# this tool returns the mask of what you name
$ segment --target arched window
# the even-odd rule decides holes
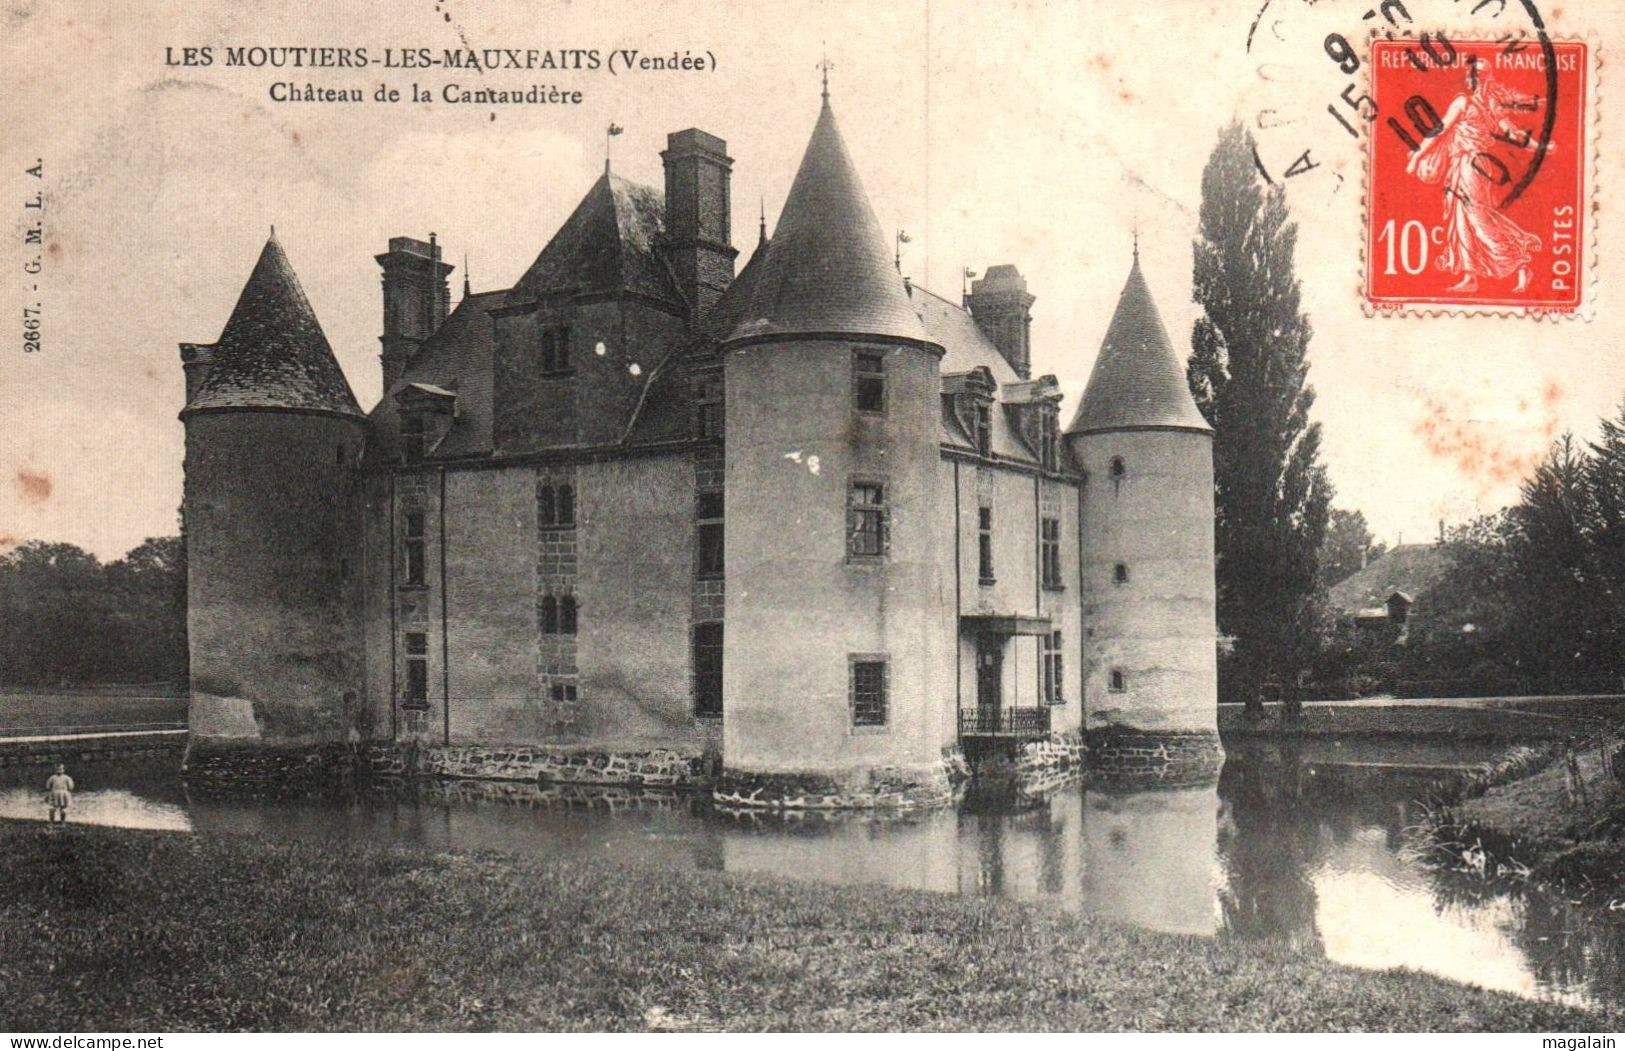
[[[575,635],[577,631],[577,601],[575,597],[567,594],[560,599],[559,606],[559,633],[566,635]]]
[[[570,485],[560,485],[557,491],[557,522],[561,525],[574,525],[574,507],[573,490]]]
[[[538,495],[538,512],[540,525],[548,526],[555,524],[557,520],[554,491],[552,485],[544,485],[539,488]]]
[[[558,600],[552,595],[548,594],[543,598],[541,606],[542,632],[549,635],[559,633],[559,624],[560,620]]]
[[[1126,677],[1124,672],[1120,669],[1111,669],[1109,676],[1109,691],[1115,693],[1121,693],[1126,691]]]
[[[1126,584],[1129,578],[1128,567],[1123,563],[1117,563],[1114,568],[1114,581],[1118,584]]]

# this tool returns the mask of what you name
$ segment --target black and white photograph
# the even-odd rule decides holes
[[[1536,1047],[1611,1048],[1625,1022],[1625,246],[1612,205],[1625,174],[1613,107],[1625,3],[1530,0],[895,0],[275,0],[262,4],[6,0],[0,7],[0,301],[13,335],[0,354],[0,1029],[12,1048],[187,1048],[186,1034],[748,1032],[1505,1033]]]

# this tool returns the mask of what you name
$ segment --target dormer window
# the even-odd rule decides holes
[[[978,453],[985,457],[992,457],[992,402],[978,399],[973,408],[973,436]]]
[[[427,423],[422,413],[412,413],[403,417],[401,425],[401,449],[403,461],[407,463],[417,463],[425,457]]]

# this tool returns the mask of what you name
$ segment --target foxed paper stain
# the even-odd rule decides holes
[[[26,467],[18,469],[12,482],[19,496],[25,503],[37,505],[45,503],[51,496],[54,487],[52,478],[48,472]]]
[[[1508,426],[1506,421],[1472,417],[1459,400],[1452,405],[1436,394],[1425,397],[1425,414],[1412,427],[1431,456],[1449,462],[1482,493],[1528,476],[1562,427],[1558,410],[1565,393],[1556,382],[1547,381],[1537,399],[1519,398],[1515,407],[1521,417],[1539,416],[1533,426]]]

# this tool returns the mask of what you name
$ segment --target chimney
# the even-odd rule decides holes
[[[384,389],[386,393],[399,381],[407,364],[444,320],[449,308],[450,295],[448,278],[454,267],[442,261],[442,250],[432,232],[428,243],[407,236],[389,239],[389,251],[375,257],[383,272],[384,331],[380,338]]]
[[[1004,264],[990,267],[982,278],[973,281],[966,303],[979,328],[997,348],[1024,381],[1030,377],[1030,308],[1036,298],[1027,292],[1027,284],[1015,265]]]
[[[733,279],[736,250],[731,246],[730,189],[732,159],[727,156],[725,140],[693,128],[668,134],[667,149],[661,153],[665,174],[665,236],[667,256],[685,296],[693,308],[696,319],[704,317]]]
[[[179,347],[185,376],[185,387],[186,403],[190,403],[206,379],[212,366],[214,345],[180,343]]]

